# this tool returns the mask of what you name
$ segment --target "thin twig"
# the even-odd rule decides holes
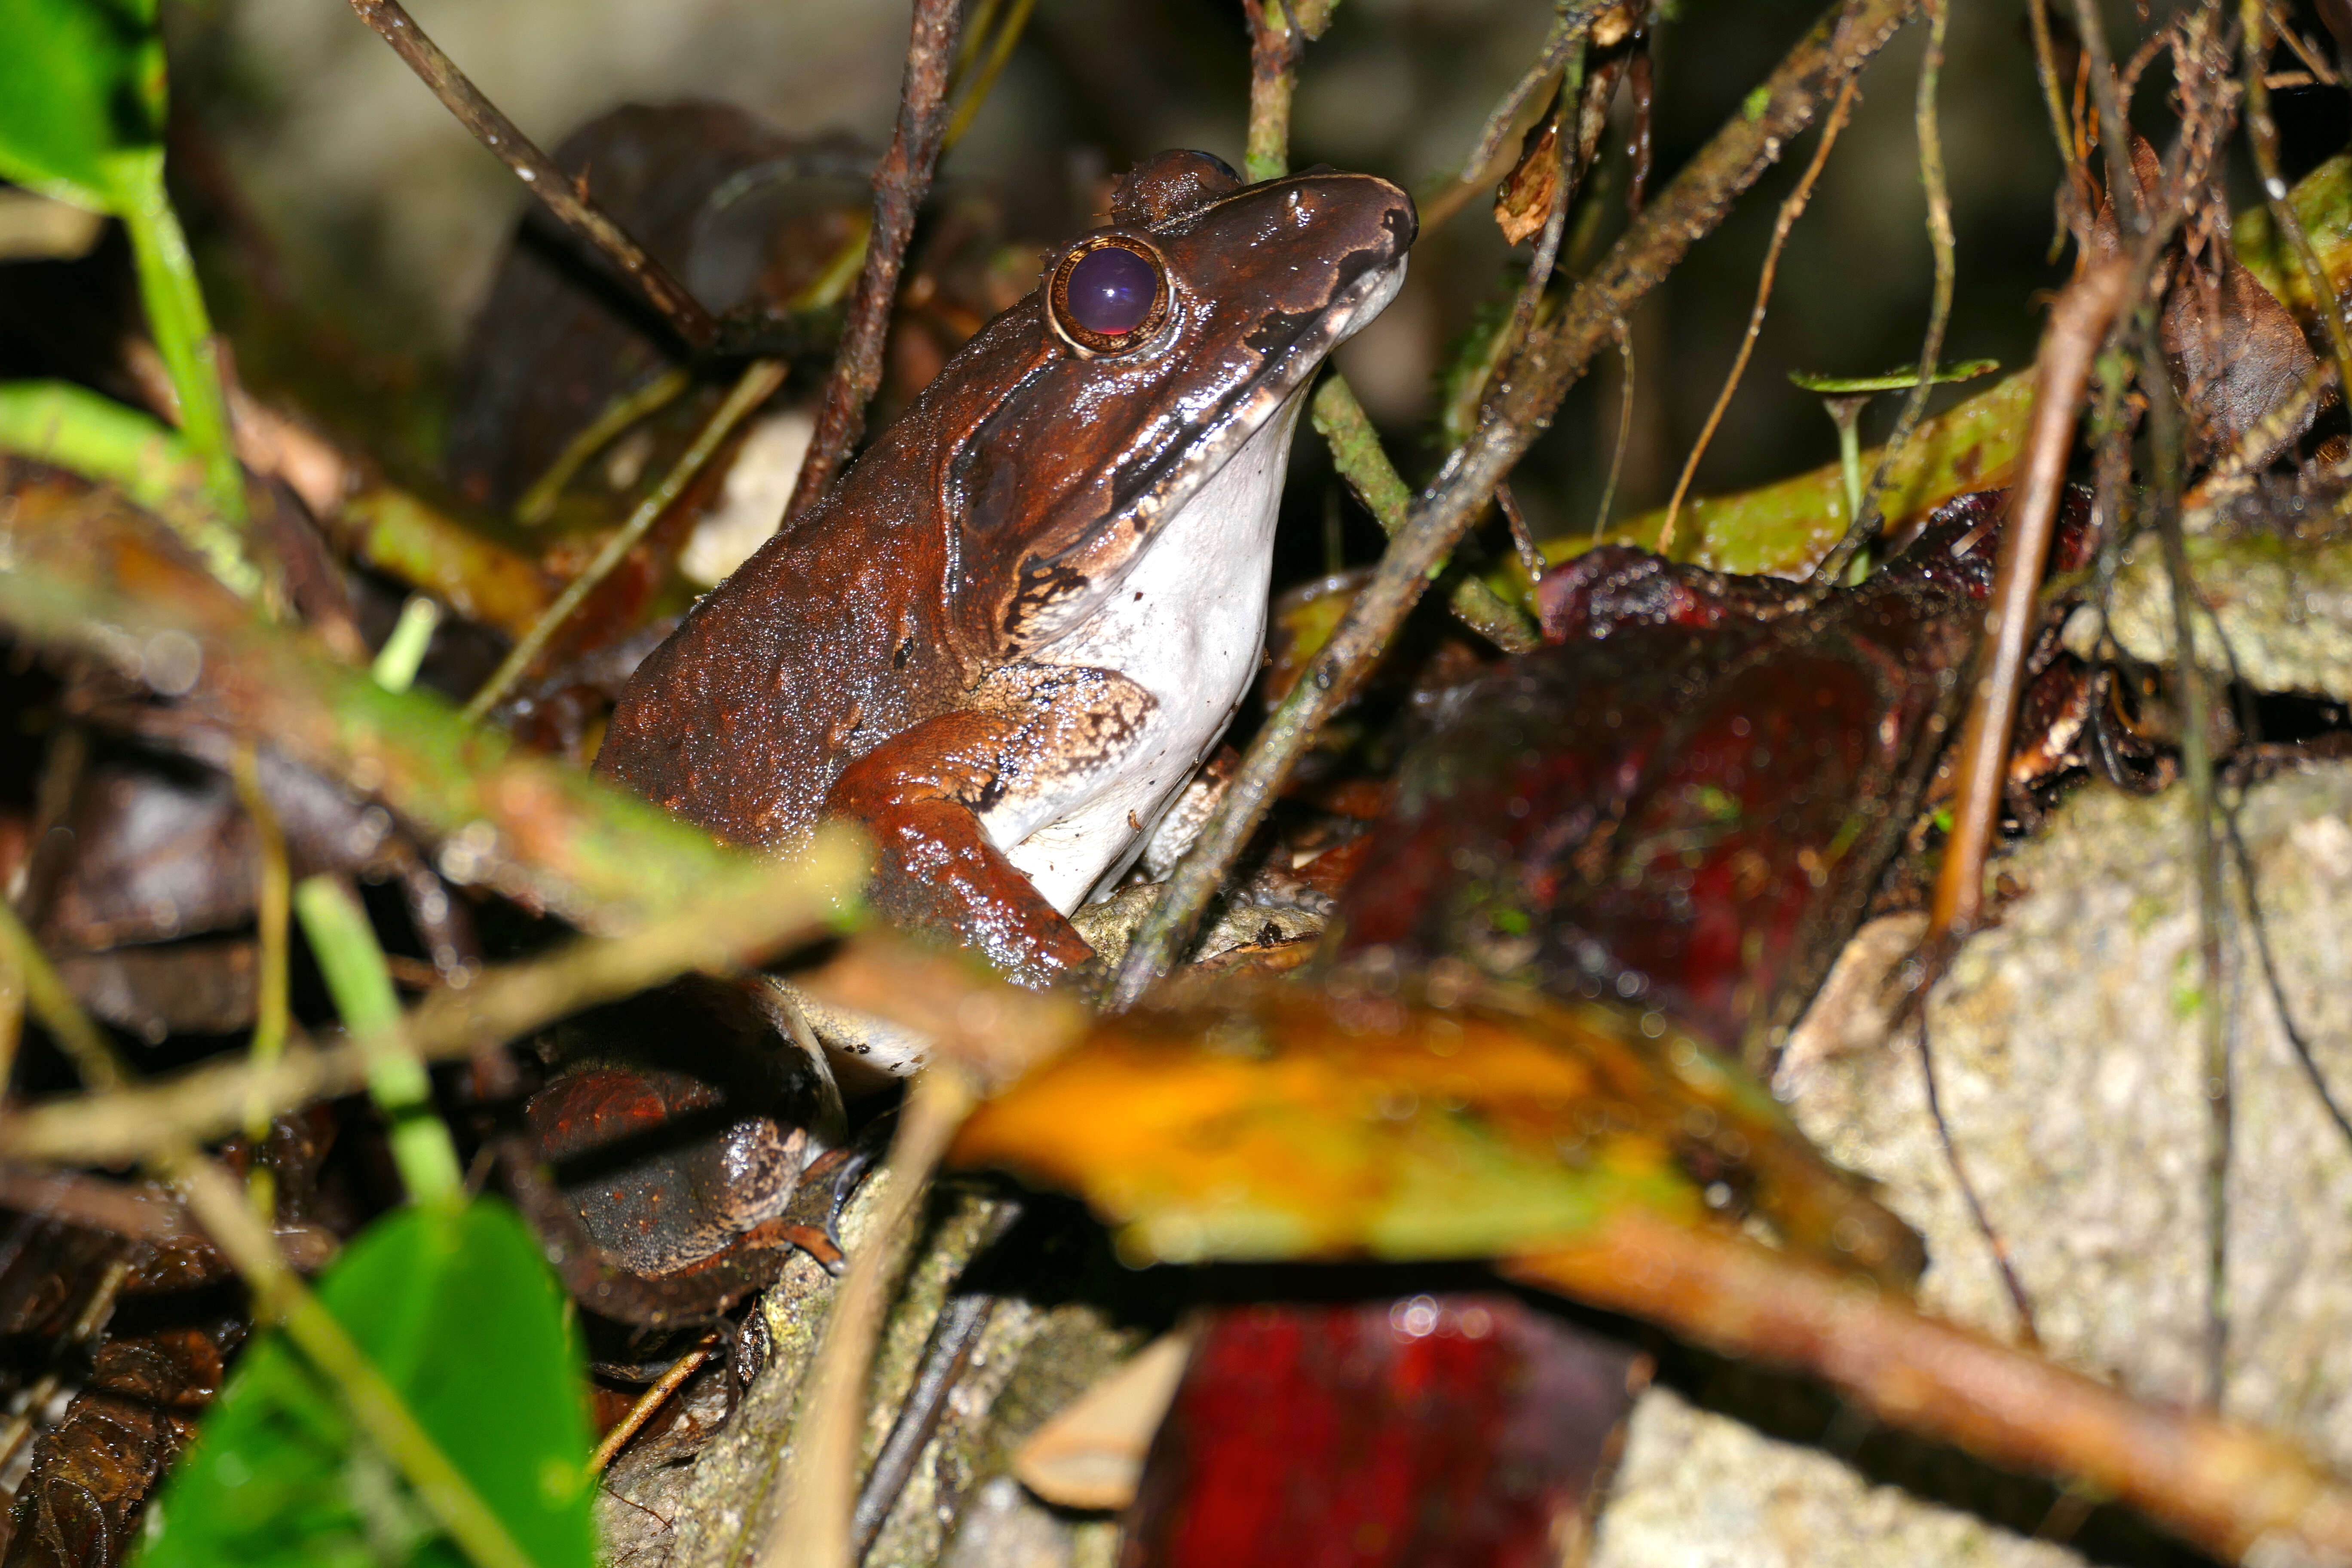
[[[350,0],[355,13],[393,47],[467,131],[510,168],[557,220],[610,260],[694,351],[709,349],[719,337],[719,322],[656,258],[644,250],[586,195],[584,182],[574,182],[485,97],[394,0]]]
[[[940,1310],[906,1394],[860,1487],[852,1518],[852,1556],[862,1564],[890,1517],[948,1410],[958,1384],[971,1363],[993,1319],[998,1297],[960,1284]],[[1016,1201],[997,1200],[971,1249],[973,1258],[993,1247],[1019,1218],[1023,1206]]]
[[[2017,1317],[2020,1342],[2032,1349],[2041,1348],[2036,1316],[2004,1237],[1995,1226],[1970,1175],[1944,1110],[1934,1049],[1927,997],[1922,994],[1917,1009],[1917,1058],[1922,1072],[1926,1107],[1949,1171],[1978,1232],[1987,1243],[1998,1274]]]
[[[2123,235],[2136,237],[2144,231],[2139,194],[2130,153],[2132,132],[2125,103],[2118,90],[2115,68],[2095,0],[2073,0],[2076,27],[2084,58],[2087,85],[2098,113],[2099,143],[2106,167],[2109,198]]]
[[[1830,1384],[1863,1410],[1905,1430],[1951,1443],[2002,1468],[2075,1480],[2124,1501],[2225,1563],[2243,1561],[2258,1543],[2284,1562],[2342,1562],[2352,1556],[2352,1492],[2287,1443],[2240,1426],[2144,1404],[2041,1358],[1922,1312],[1892,1293],[1858,1287],[1853,1277],[1778,1255],[1745,1239],[1625,1213],[1580,1243],[1505,1261],[1505,1273],[1588,1304],[1630,1314],[1739,1360],[1798,1368]]]
[[[1177,868],[1112,982],[1108,1000],[1115,1008],[1132,1005],[1186,946],[1197,920],[1295,763],[1391,637],[1427,583],[1559,406],[1559,402],[1638,299],[1653,288],[1727,210],[1912,12],[1918,0],[1842,0],[1813,26],[1745,106],[1686,164],[1570,298],[1557,318],[1530,336],[1493,412],[1424,492],[1339,629],[1260,733],[1221,803]]]
[[[827,1315],[811,1375],[808,1414],[796,1434],[787,1477],[784,1509],[759,1559],[761,1568],[851,1568],[850,1548],[858,1447],[870,1363],[894,1280],[913,1241],[915,1220],[933,1173],[977,1098],[968,1079],[943,1062],[929,1068],[912,1086],[889,1155],[885,1193],[866,1244],[858,1248]]]
[[[898,121],[889,148],[874,174],[874,216],[864,267],[848,309],[832,375],[827,384],[811,441],[785,512],[789,523],[822,500],[863,433],[866,407],[881,383],[884,351],[900,277],[919,208],[929,190],[947,124],[946,94],[960,26],[960,0],[914,0],[908,52]]]
[[[1585,52],[1580,37],[1564,65],[1556,114],[1559,124],[1553,142],[1559,156],[1547,213],[1517,299],[1498,360],[1498,376],[1507,375],[1513,356],[1532,330],[1559,254],[1571,200],[1582,172],[1579,156],[1585,81]],[[1613,77],[1604,75],[1593,84],[1598,91],[1613,89]]]
[[[1930,314],[1917,374],[1865,489],[1864,505],[1843,536],[1816,567],[1811,581],[1828,586],[1843,582],[1856,555],[1874,540],[1883,521],[1883,499],[1896,461],[1918,425],[1935,382],[1948,321],[1956,279],[1955,243],[1937,118],[1937,103],[1948,10],[1946,0],[1926,0],[1929,25],[1928,37],[1917,80],[1915,116],[1919,170],[1927,201],[1927,224],[1933,255],[1934,280]]]
[[[679,1387],[709,1358],[719,1342],[715,1332],[706,1334],[697,1345],[675,1361],[603,1437],[588,1461],[588,1474],[600,1475]]]
[[[1688,456],[1671,497],[1654,550],[1659,555],[1671,556],[1675,522],[1698,466],[1740,382],[1764,323],[1780,256],[1786,241],[1805,207],[1849,115],[1857,82],[1850,78],[1842,89],[1823,126],[1814,155],[1794,190],[1780,207],[1763,265],[1748,324],[1721,390]]]
[[[1411,494],[1347,380],[1335,370],[1327,376],[1312,400],[1312,422],[1329,447],[1336,467],[1352,492],[1389,536],[1402,525]],[[1286,169],[1290,85],[1303,54],[1305,28],[1284,19],[1279,0],[1251,0],[1253,72],[1249,140],[1251,179],[1278,178]],[[1458,620],[1507,653],[1526,652],[1538,642],[1529,617],[1474,575],[1463,574],[1449,592],[1449,605]]]
[[[1470,154],[1463,164],[1458,183],[1466,188],[1482,184],[1488,167],[1501,153],[1510,129],[1527,101],[1553,72],[1560,70],[1571,52],[1579,49],[1604,0],[1584,0],[1580,4],[1562,5],[1537,58],[1490,113]]]
[[[2352,1151],[2352,1115],[2347,1114],[2317,1060],[2310,1040],[2296,1023],[2269,940],[2267,921],[2262,908],[2252,858],[2241,830],[2236,809],[2223,812],[2223,828],[2237,864],[2250,914],[2249,925],[2253,936],[2255,951],[2284,1035],[2317,1100],[2347,1144],[2347,1151]]]
[[[1546,564],[1538,542],[1508,481],[1496,486],[1496,503],[1506,519],[1516,554],[1531,587],[1540,584],[1546,570]]]
[[[744,369],[726,399],[688,448],[537,621],[467,703],[462,715],[467,722],[479,722],[529,671],[585,600],[618,565],[701,473],[736,428],[782,384],[789,368],[782,360],[755,360]]]
[[[1612,458],[1602,492],[1596,507],[1592,536],[1597,542],[1606,530],[1612,514],[1629,445],[1634,413],[1636,359],[1630,326],[1622,319],[1614,323],[1614,342],[1619,352],[1621,381],[1619,410]]]
[[[2006,523],[2000,535],[1993,600],[1987,609],[1985,644],[1956,762],[1958,779],[1949,833],[1935,891],[1927,946],[1937,949],[1950,933],[1972,930],[1981,910],[1983,868],[1998,823],[2008,749],[2024,678],[2026,658],[2039,616],[2038,591],[2054,528],[2080,402],[2108,322],[2121,307],[2131,268],[2118,258],[2087,272],[2060,295],[2044,334],[2038,363],[2036,401]]]

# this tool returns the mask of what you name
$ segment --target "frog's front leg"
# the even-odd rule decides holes
[[[1024,664],[1007,667],[982,685],[962,706],[907,729],[859,757],[838,776],[827,795],[826,813],[858,823],[875,841],[878,864],[871,896],[876,907],[895,921],[951,934],[980,948],[996,965],[1024,984],[1041,984],[1094,956],[1090,945],[1004,852],[1037,827],[1066,816],[1118,774],[1137,752],[1157,702],[1138,682],[1109,669]]]

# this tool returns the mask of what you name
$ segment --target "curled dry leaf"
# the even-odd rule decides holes
[[[1578,1235],[1627,1206],[1682,1226],[1760,1220],[1792,1245],[1905,1289],[1922,1260],[1911,1232],[1805,1145],[1763,1089],[1656,1013],[1549,1001],[1524,992],[1475,986],[1462,965],[1441,965],[1424,1003],[1367,987],[1225,986],[1213,1005],[1154,1007],[1100,1024],[1084,1042],[977,1110],[950,1151],[956,1163],[998,1165],[1079,1193],[1120,1232],[1121,1252],[1134,1261],[1369,1257],[1400,1260],[1488,1257],[1544,1237]]]
[[[1557,113],[1544,119],[1528,133],[1518,162],[1498,186],[1494,208],[1496,220],[1508,244],[1518,245],[1538,234],[1546,226],[1563,172],[1559,149],[1559,121]]]

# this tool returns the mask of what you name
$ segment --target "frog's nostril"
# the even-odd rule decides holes
[[[1086,254],[1070,271],[1066,287],[1067,310],[1074,323],[1088,331],[1108,337],[1122,336],[1140,325],[1150,314],[1158,291],[1159,281],[1150,261],[1135,252],[1118,246],[1107,246]]]

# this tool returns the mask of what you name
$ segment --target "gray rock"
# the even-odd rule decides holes
[[[2151,1401],[2192,1402],[2204,1394],[2209,1103],[2202,1086],[2201,979],[2185,790],[2143,800],[2093,787],[2001,866],[2025,890],[1962,949],[1927,1009],[1942,1102],[1958,1152],[2013,1260],[2050,1354]],[[2352,1156],[2283,1031],[2246,921],[2245,887],[2234,875],[2221,999],[2232,1056],[2234,1131],[2225,1205],[2229,1310],[2223,1409],[2294,1437],[2339,1468],[2352,1465]],[[1639,1409],[1594,1561],[1606,1568],[1657,1563],[1990,1563],[2038,1568],[2075,1556],[1866,1479],[1820,1448],[1783,1443],[1657,1391]],[[2001,1336],[2015,1334],[2015,1314],[1927,1113],[1916,1026],[1887,1038],[1876,984],[1916,938],[1916,919],[1866,927],[1790,1046],[1775,1085],[1801,1127],[1836,1160],[1883,1183],[1885,1199],[1928,1238],[1927,1306]],[[2332,1085],[2352,1083],[2352,770],[2333,767],[2273,779],[2248,790],[2239,818],[2289,1010]]]
[[[2215,531],[2186,541],[2192,579],[2215,617],[2196,616],[2192,632],[2200,668],[2225,673],[2231,667],[2214,630],[2216,617],[2243,679],[2260,691],[2309,693],[2352,700],[2352,542],[2342,539],[2293,540],[2269,534]],[[2169,582],[2158,540],[2145,534],[2128,548],[2112,595],[2111,626],[2117,642],[2137,659],[2163,666],[2176,661]],[[2095,649],[2099,627],[2096,614],[2085,608],[2068,623],[2065,640],[2071,649],[2088,658]]]

